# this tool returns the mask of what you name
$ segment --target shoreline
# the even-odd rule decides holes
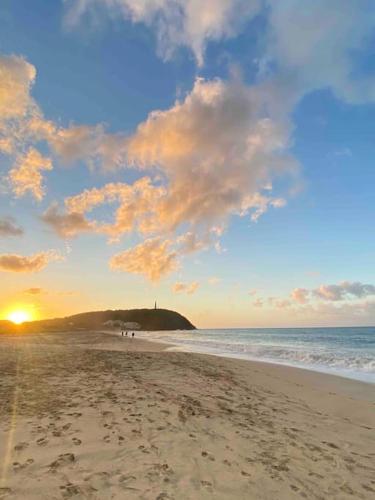
[[[143,349],[148,344],[155,344],[152,347],[161,352],[172,352],[183,353],[195,356],[212,357],[227,360],[239,366],[243,366],[244,370],[248,369],[254,371],[261,369],[273,376],[282,378],[284,380],[292,380],[297,378],[300,385],[302,382],[311,384],[320,389],[323,388],[330,391],[335,390],[341,390],[343,395],[354,398],[358,398],[375,404],[375,387],[373,383],[333,374],[296,366],[268,361],[241,358],[210,353],[185,350],[180,346],[176,345],[179,350],[174,350],[169,348],[173,344],[156,340],[135,338],[134,342],[144,343]]]
[[[285,362],[273,360],[252,358],[245,355],[219,352],[219,353],[206,351],[203,349],[199,350],[199,346],[182,345],[174,342],[150,337],[145,338],[141,337],[142,340],[153,342],[157,344],[163,344],[169,346],[171,351],[192,353],[212,356],[216,356],[228,359],[233,359],[257,363],[262,363],[290,368],[322,374],[347,380],[354,381],[370,385],[371,386],[375,386],[375,380],[367,380],[366,377],[365,372],[354,372],[354,377],[349,369],[335,370],[334,368],[315,366],[304,366],[302,364],[293,364]],[[152,334],[153,333],[148,331],[144,333]],[[138,332],[143,334],[143,331]]]
[[[123,338],[119,335],[96,332],[72,332],[68,333],[13,335],[0,335],[0,364],[2,368],[0,385],[0,498],[39,500],[58,498],[177,500],[213,499],[231,500],[255,498],[261,500],[328,499],[372,498],[375,492],[375,441],[374,392],[371,385],[330,375],[273,364],[194,353],[168,350],[168,345],[141,339]]]

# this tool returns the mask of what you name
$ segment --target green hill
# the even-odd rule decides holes
[[[80,330],[98,330],[108,328],[123,328],[134,329],[138,326],[139,329],[148,331],[163,330],[192,330],[196,328],[189,320],[177,312],[165,309],[132,309],[130,310],[116,310],[98,311],[82,313],[62,318],[43,320],[30,322],[26,322],[21,325],[15,325],[8,321],[0,321],[0,333],[7,333],[15,331],[22,332],[47,331]]]

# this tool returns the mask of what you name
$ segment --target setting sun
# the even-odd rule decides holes
[[[7,317],[8,320],[11,321],[16,324],[20,324],[26,321],[30,321],[31,319],[31,315],[29,312],[22,310],[15,310],[17,311],[12,311]]]

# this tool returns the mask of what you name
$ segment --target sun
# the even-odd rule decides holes
[[[31,319],[31,314],[28,312],[24,310],[17,310],[10,312],[7,317],[8,320],[16,324],[21,324],[26,321],[30,321]]]

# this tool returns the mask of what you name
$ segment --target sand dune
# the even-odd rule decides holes
[[[366,384],[284,367],[164,350],[164,345],[88,332],[0,337],[0,455],[0,498],[35,499],[85,498],[100,499],[318,499],[375,498],[375,422],[374,387]]]

